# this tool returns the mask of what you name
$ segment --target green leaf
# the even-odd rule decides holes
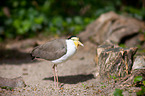
[[[67,19],[66,17],[66,22],[69,24],[73,23],[72,22],[72,18],[68,17]]]
[[[14,1],[12,4],[13,7],[17,7],[19,4],[19,2],[18,1]]]
[[[77,15],[74,19],[75,23],[78,24],[82,24],[82,18],[78,16]]]
[[[114,77],[113,75],[113,79],[116,79],[115,75]]]
[[[15,19],[13,23],[13,26],[18,29],[20,28],[21,21],[19,19]]]
[[[123,44],[118,45],[123,48],[126,48],[126,46],[127,45]]]
[[[113,94],[115,96],[123,96],[122,92],[124,91],[120,89],[118,89],[116,88]]]
[[[82,26],[78,25],[74,25],[75,31],[81,31],[83,29]]]
[[[53,24],[54,25],[58,27],[61,27],[63,22],[63,21],[62,17],[58,16],[58,17],[53,18],[52,22]]]
[[[26,20],[22,22],[22,28],[23,32],[27,32],[30,28],[31,26],[31,22],[27,20]]]
[[[103,83],[101,82],[101,84],[105,84]]]
[[[26,14],[26,10],[22,9],[18,12],[19,17],[20,15],[21,17],[21,18]]]
[[[86,85],[82,83],[82,84],[85,89]]]
[[[145,81],[143,81],[144,87],[145,85]]]
[[[141,89],[138,93],[137,91],[137,95],[144,95],[145,93],[145,87],[143,86],[141,86]]]
[[[91,21],[91,19],[87,17],[84,19],[84,23],[87,24]]]
[[[138,82],[136,81],[141,81],[142,80],[142,76],[136,76],[134,79],[134,83]]]
[[[6,20],[5,19],[5,24],[8,25],[12,24],[12,22],[13,22],[11,18]]]
[[[4,89],[9,90],[15,89],[13,87],[4,86],[0,88]]]
[[[35,23],[40,24],[42,24],[43,20],[44,22],[44,17],[43,16],[39,16],[39,17],[34,18]]]
[[[20,29],[17,29],[17,34],[21,35],[25,33],[23,29],[22,28],[18,28]]]
[[[23,1],[22,0],[20,4],[22,5],[20,6],[25,6],[27,2],[24,0]]]

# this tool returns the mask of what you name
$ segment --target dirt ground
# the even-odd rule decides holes
[[[19,50],[9,50],[11,58],[6,59],[4,58],[0,60],[0,76],[2,77],[9,78],[13,78],[21,76],[24,80],[27,86],[26,87],[18,88],[13,89],[12,91],[4,89],[0,89],[0,96],[78,96],[99,96],[103,95],[104,96],[108,96],[108,95],[112,96],[115,89],[115,88],[119,88],[124,90],[123,91],[124,96],[136,96],[135,92],[136,88],[132,87],[122,87],[117,84],[112,80],[106,81],[107,80],[101,81],[100,82],[99,77],[94,76],[96,72],[97,67],[94,60],[95,55],[96,51],[96,46],[89,42],[84,43],[85,47],[79,47],[79,48],[76,54],[69,60],[57,66],[59,78],[59,82],[60,84],[61,82],[62,86],[59,90],[54,86],[53,75],[52,67],[53,65],[51,62],[43,60],[37,60],[33,61],[30,59],[29,52],[33,49],[31,48],[27,48],[27,51],[24,47],[18,51]],[[16,54],[17,56],[14,55]],[[20,53],[20,58],[19,56]]]

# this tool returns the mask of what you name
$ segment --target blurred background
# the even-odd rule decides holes
[[[113,11],[119,14],[121,14],[134,17],[140,20],[141,20],[145,21],[145,0],[1,0],[0,3],[0,42],[2,42],[8,39],[10,40],[15,39],[19,40],[23,39],[30,38],[40,35],[45,36],[62,36],[75,35],[84,30],[86,26],[87,25],[93,21],[102,14],[109,11]]]

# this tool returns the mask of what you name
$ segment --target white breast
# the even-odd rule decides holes
[[[76,50],[76,47],[73,41],[71,40],[66,40],[67,48],[67,53],[65,55],[58,59],[51,61],[55,64],[58,64],[64,62],[65,61],[75,54]]]

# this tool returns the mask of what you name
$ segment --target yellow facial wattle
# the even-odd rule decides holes
[[[72,37],[71,39],[74,43],[76,47],[77,49],[79,45],[84,46],[79,40],[80,39],[76,37]]]
[[[76,47],[77,49],[79,45],[84,46],[80,41],[73,41]]]
[[[78,47],[78,41],[73,41],[76,47],[77,49]]]

